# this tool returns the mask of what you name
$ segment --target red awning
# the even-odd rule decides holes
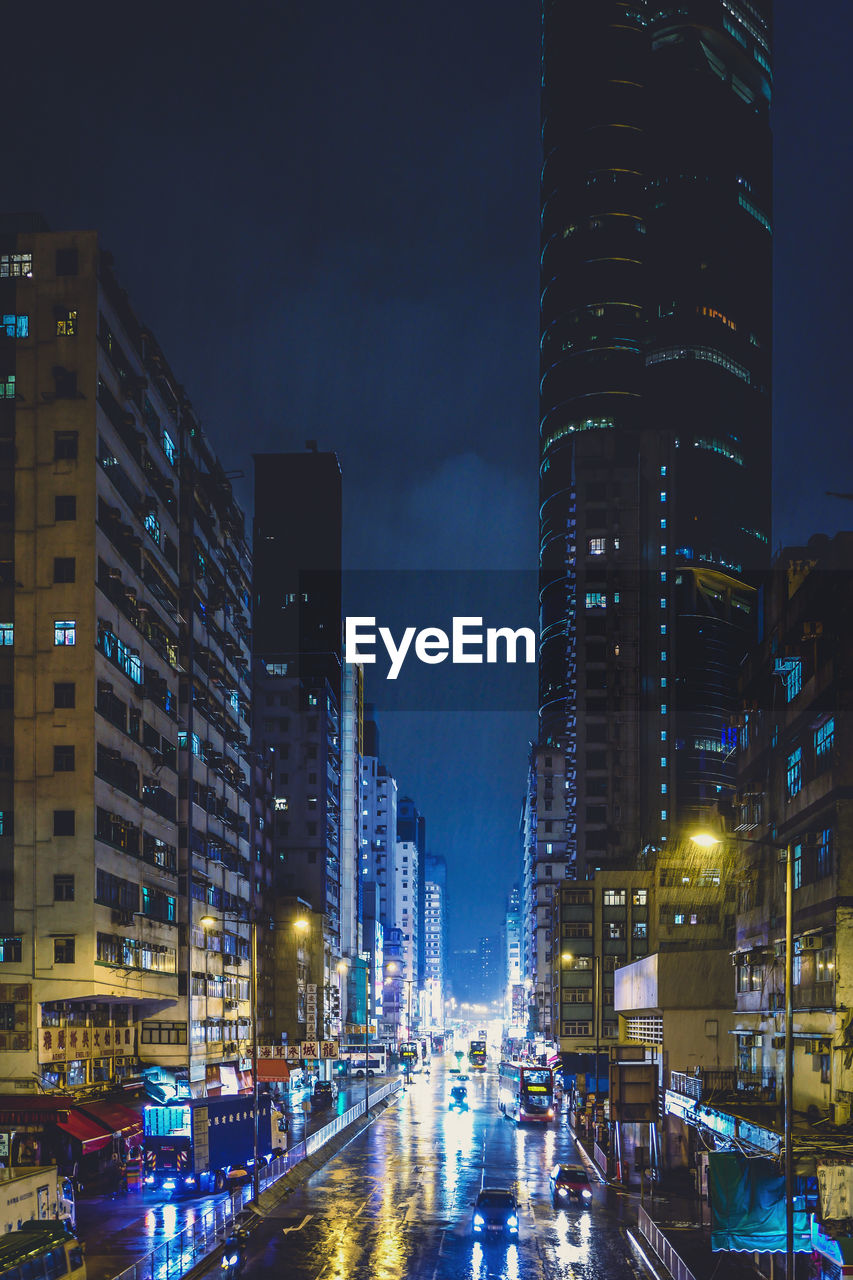
[[[284,1059],[267,1059],[263,1058],[258,1061],[258,1081],[268,1081],[287,1082],[290,1078],[290,1068]]]
[[[81,1144],[83,1154],[89,1154],[99,1151],[112,1143],[112,1130],[105,1131],[105,1126],[75,1108],[66,1111],[60,1110],[56,1112],[56,1125]]]
[[[113,1133],[121,1133],[122,1137],[129,1143],[141,1138],[143,1133],[142,1118],[138,1112],[120,1102],[109,1100],[93,1100],[78,1105],[78,1109],[95,1120]]]

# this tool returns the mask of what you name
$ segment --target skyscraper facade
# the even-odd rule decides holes
[[[541,610],[540,741],[566,751],[567,855],[578,877],[658,843],[734,788],[731,729],[738,664],[755,630],[757,577],[767,564],[770,529],[771,181],[770,0],[684,0],[677,6],[615,0],[581,0],[570,6],[544,0],[543,33],[540,523]]]

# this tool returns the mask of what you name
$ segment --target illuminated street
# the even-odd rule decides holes
[[[487,1277],[517,1278],[563,1277],[575,1280],[617,1280],[646,1274],[625,1237],[627,1202],[601,1185],[595,1185],[592,1209],[552,1210],[547,1179],[553,1162],[579,1159],[566,1123],[544,1129],[516,1126],[497,1111],[497,1078],[493,1066],[484,1078],[468,1080],[470,1112],[447,1113],[447,1100],[454,1077],[438,1065],[429,1080],[417,1076],[407,1093],[302,1187],[284,1201],[254,1239],[245,1275],[255,1280],[274,1274],[317,1280],[414,1280],[483,1280]],[[471,1204],[483,1184],[514,1185],[521,1205],[519,1243],[476,1242],[471,1235]]]
[[[108,1195],[86,1196],[78,1203],[78,1223],[81,1239],[86,1240],[88,1280],[105,1280],[197,1224],[217,1205],[222,1206],[227,1202],[227,1194],[172,1198],[158,1190],[148,1190],[115,1197]],[[313,1111],[305,1120],[299,1104],[304,1094],[301,1090],[295,1091],[289,1111],[289,1131],[286,1145],[291,1148],[322,1127],[364,1097],[364,1081],[353,1080],[339,1092],[334,1108]],[[372,1089],[384,1081],[370,1081]]]

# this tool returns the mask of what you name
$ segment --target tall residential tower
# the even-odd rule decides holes
[[[684,0],[676,6],[612,0],[544,1],[541,303],[541,619],[540,742],[565,750],[567,773],[567,856],[579,877],[657,844],[733,789],[731,722],[738,664],[754,632],[756,577],[767,563],[770,526],[771,180],[769,0]]]

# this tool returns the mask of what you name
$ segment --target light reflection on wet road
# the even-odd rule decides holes
[[[595,1186],[592,1209],[552,1209],[548,1181],[550,1169],[559,1160],[576,1162],[579,1158],[566,1124],[518,1128],[498,1112],[496,1069],[468,1082],[471,1111],[462,1114],[446,1111],[452,1077],[441,1066],[433,1069],[431,1081],[416,1077],[406,1094],[279,1206],[273,1219],[258,1231],[244,1276],[248,1280],[274,1275],[303,1280],[635,1280],[646,1273],[625,1239],[626,1201],[604,1186]],[[476,1241],[471,1234],[471,1205],[482,1185],[514,1185],[521,1204],[519,1243]]]

